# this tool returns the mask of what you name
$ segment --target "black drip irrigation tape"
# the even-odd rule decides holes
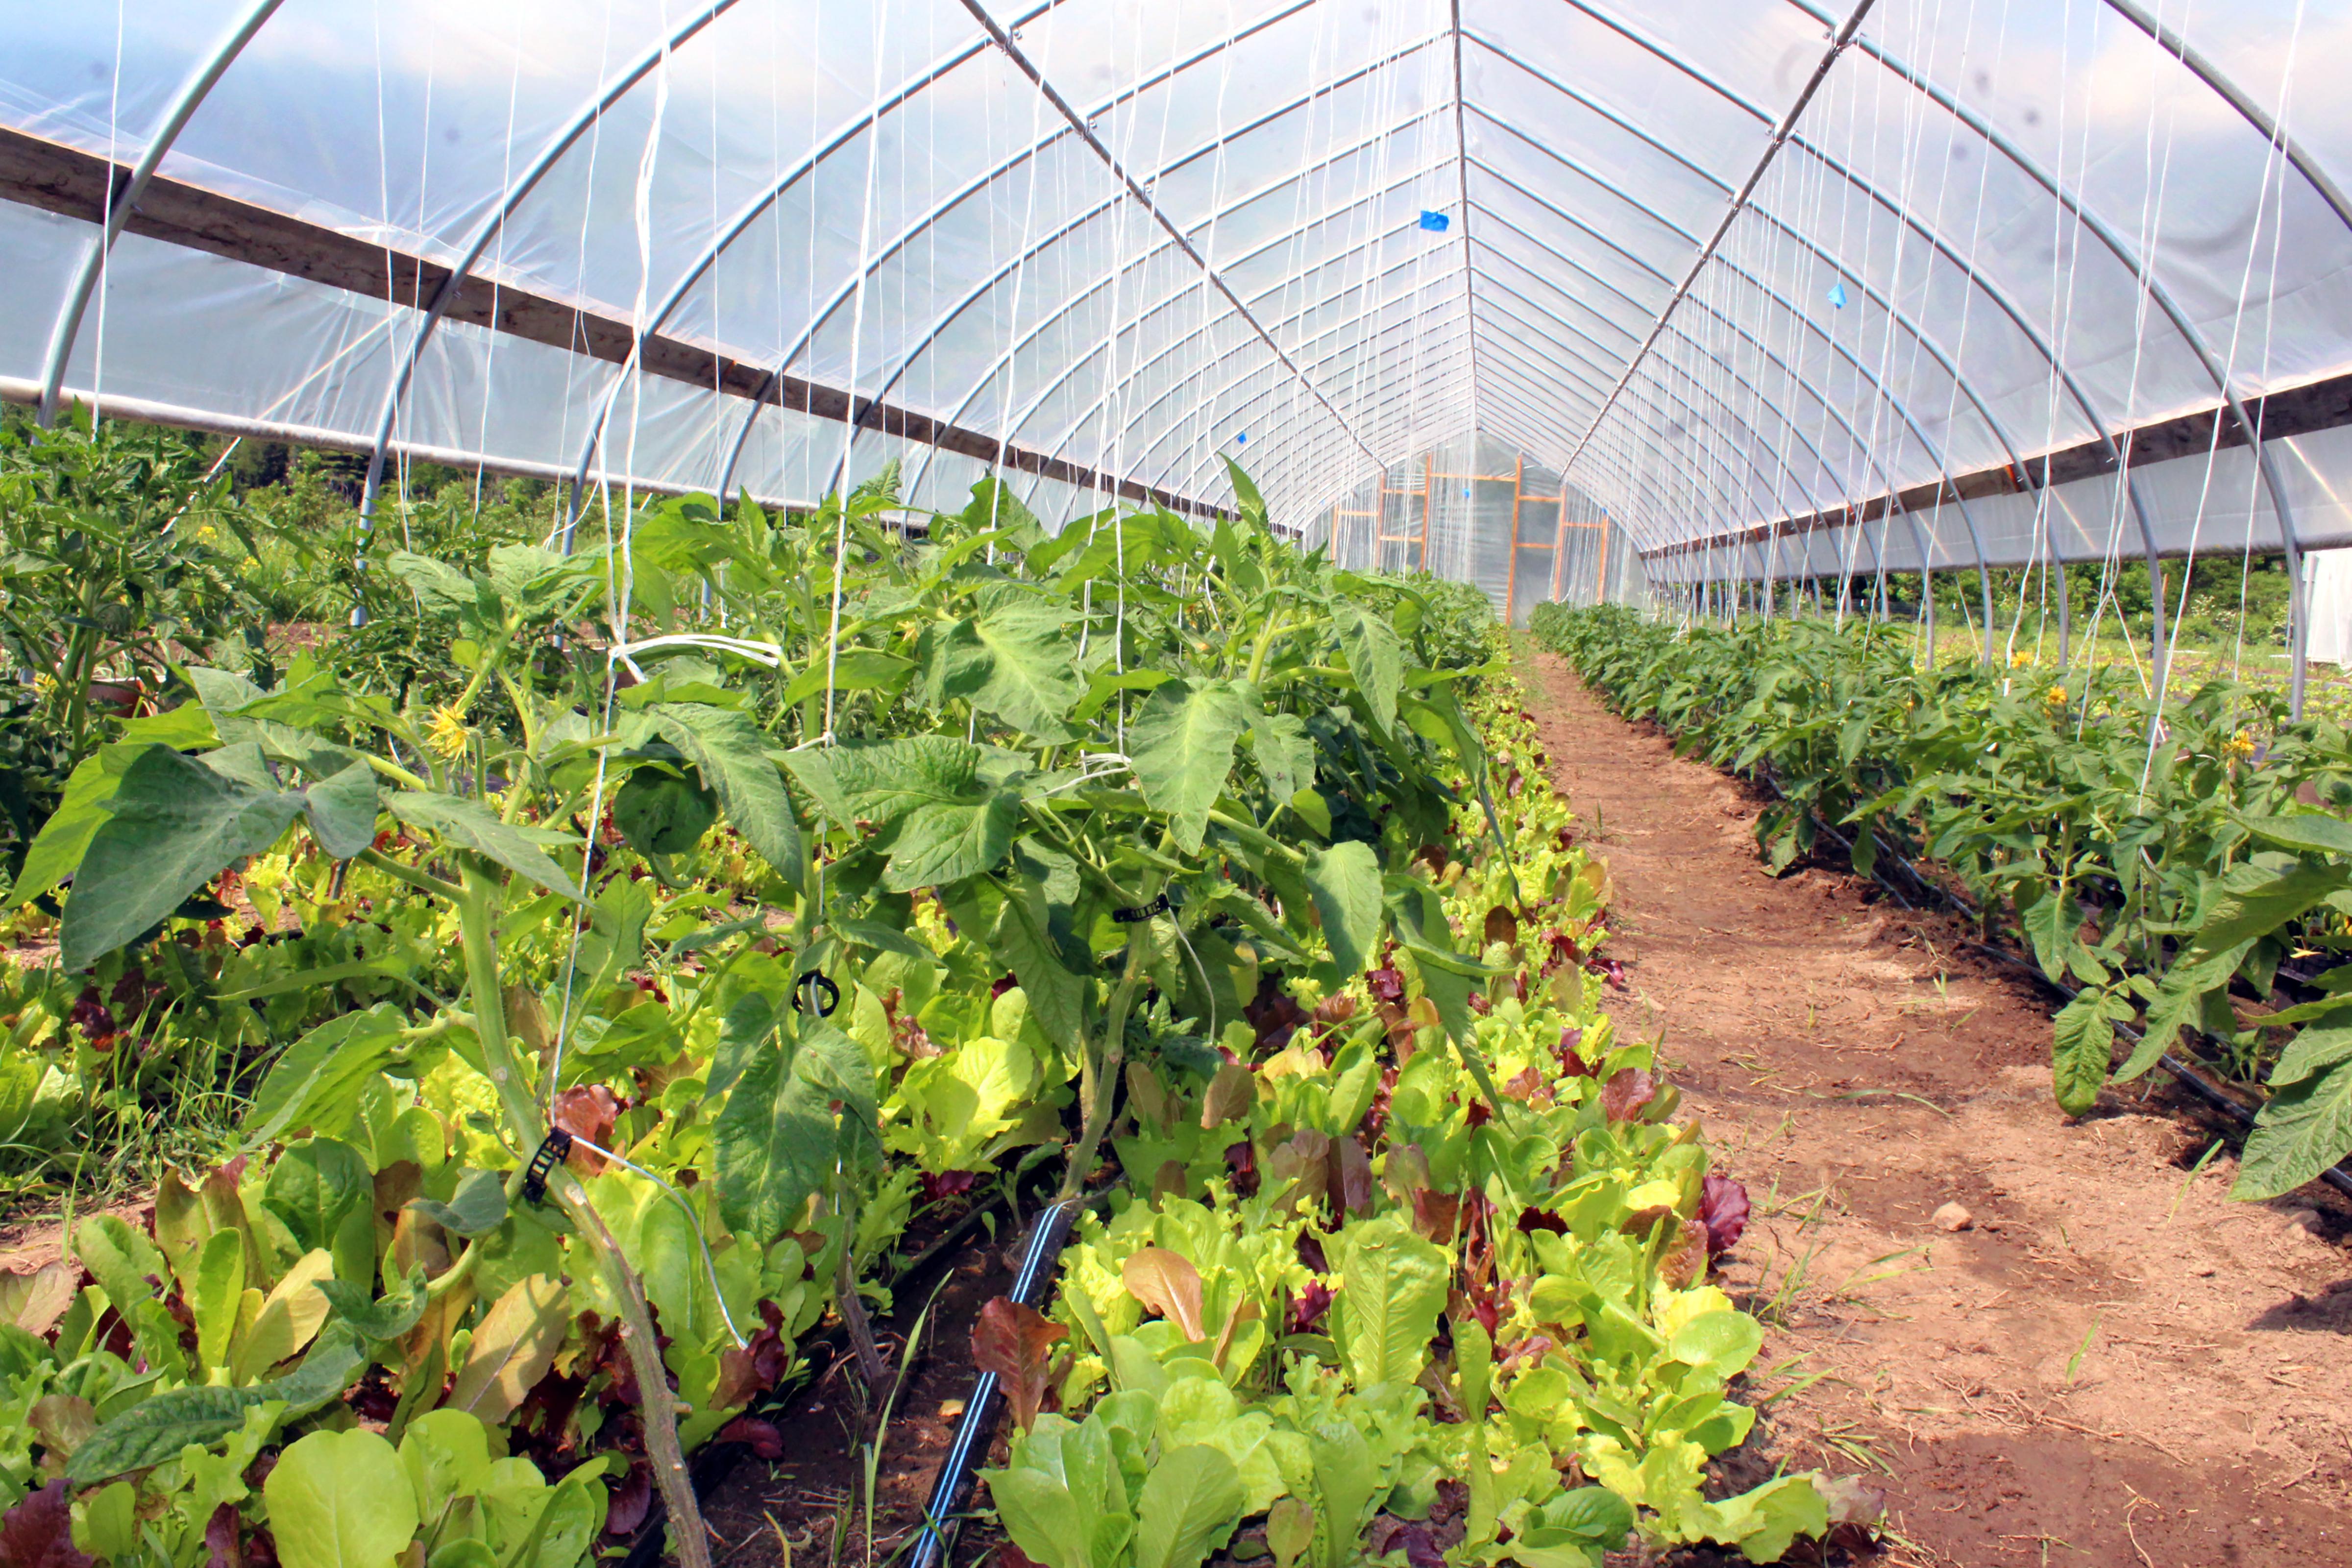
[[[2158,1060],[2197,1099],[2229,1116],[2241,1129],[2251,1129],[2255,1122],[2255,1112],[2168,1053]],[[2022,970],[2046,987],[2071,1001],[2079,994],[2078,989],[2050,978],[2037,964],[1986,942],[1969,943],[1973,950]],[[2352,1197],[2352,1176],[2339,1164],[2322,1171],[2317,1178],[2346,1196]],[[2116,1031],[2136,1043],[2144,1037],[2128,1025],[2116,1024]]]
[[[982,1372],[977,1379],[949,1453],[940,1468],[907,1562],[907,1568],[943,1568],[962,1517],[959,1510],[971,1480],[971,1466],[986,1452],[994,1425],[1000,1381],[995,1372]],[[1075,1196],[1055,1204],[1039,1215],[1010,1297],[1015,1304],[1036,1307],[1035,1298],[1050,1283],[1071,1225],[1085,1201]]]
[[[1983,923],[1979,910],[1965,899],[1925,877],[1907,859],[1886,845],[1873,830],[1874,864],[1869,875],[1906,910],[1917,908],[1877,868],[1891,861],[1915,888],[1973,922]],[[2256,1113],[2168,1051],[2158,1058],[2158,1064],[2200,1101],[2223,1113],[2243,1132],[2255,1125]],[[2024,972],[2042,985],[2071,1003],[2079,994],[2079,990],[2048,975],[2038,963],[1988,942],[1970,942],[1968,948]],[[2340,1163],[2323,1170],[2316,1178],[2345,1197],[2352,1199],[2352,1173]],[[1816,812],[1808,811],[1815,826],[1852,858],[1853,843]],[[1754,776],[1783,802],[1789,799],[1767,769],[1759,768]],[[2128,1040],[2137,1042],[2143,1037],[2138,1030],[2119,1022],[2115,1028]]]
[[[919,1282],[952,1256],[986,1218],[1007,1208],[1007,1197],[1002,1193],[967,1212],[894,1277],[889,1285],[894,1293]],[[689,1464],[689,1480],[698,1503],[705,1501],[723,1485],[751,1449],[745,1443],[713,1443],[696,1453]],[[656,1491],[623,1561],[621,1568],[656,1568],[663,1562],[667,1523],[666,1506]],[[799,1391],[816,1364],[815,1353],[802,1356],[803,1373],[777,1385],[743,1414],[762,1415],[775,1411]],[[847,1342],[846,1326],[837,1325],[808,1344],[810,1352],[824,1352],[827,1367],[839,1360]]]

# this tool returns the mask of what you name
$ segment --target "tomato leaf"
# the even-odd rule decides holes
[[[345,1013],[310,1031],[285,1050],[256,1091],[245,1121],[246,1146],[250,1149],[276,1140],[282,1134],[320,1122],[339,1125],[369,1081],[389,1061],[404,1023],[397,1009],[385,1003],[362,1012]]]
[[[2067,1004],[2054,1017],[2053,1051],[2053,1088],[2057,1104],[2068,1116],[2080,1117],[2094,1108],[2098,1094],[2107,1082],[2112,1063],[2113,1025],[2102,1005],[2102,993],[2086,989]]]
[[[1066,632],[1066,614],[1045,604],[1016,601],[1006,602],[946,628],[936,651],[942,696],[967,698],[973,706],[1042,742],[1055,743],[1074,738],[1066,716],[1084,693]]]
[[[1344,975],[1353,975],[1366,969],[1379,942],[1383,908],[1382,885],[1378,859],[1370,845],[1350,840],[1307,855],[1304,878],[1335,963]]]
[[[991,946],[1008,964],[1028,1000],[1030,1014],[1055,1047],[1076,1054],[1081,1047],[1082,1013],[1087,982],[1066,963],[1051,932],[1052,915],[1043,883],[1025,876],[1004,886],[1003,898],[990,932]]]
[[[731,1230],[764,1247],[802,1223],[808,1198],[828,1184],[838,1162],[856,1170],[870,1162],[877,1146],[874,1071],[861,1046],[830,1024],[805,1019],[789,1049],[756,1048],[736,1079],[713,1131],[721,1217]]]
[[[2242,1155],[2239,1177],[2230,1195],[2235,1200],[2261,1200],[2278,1196],[2317,1178],[2320,1173],[2352,1152],[2352,1061],[2340,1061],[2277,1089],[2258,1115]]]
[[[955,882],[988,870],[1003,861],[1010,850],[1021,818],[1018,798],[1001,791],[974,803],[930,804],[919,806],[903,819],[890,850],[883,885],[891,891],[902,892]]]
[[[1342,658],[1379,730],[1385,733],[1395,727],[1399,695],[1402,686],[1403,649],[1395,631],[1384,621],[1352,601],[1342,599],[1334,604],[1334,616]]]
[[[564,842],[564,835],[517,827],[504,822],[475,801],[445,795],[406,791],[393,794],[386,805],[401,823],[436,835],[450,847],[474,852],[568,901],[580,902],[574,881],[549,856],[542,845],[549,840]]]
[[[1209,814],[1224,790],[1238,738],[1250,727],[1252,716],[1241,695],[1228,683],[1192,684],[1173,679],[1154,690],[1128,729],[1128,752],[1147,803],[1170,815],[1176,844],[1188,854],[1199,852]]]
[[[804,875],[803,846],[781,776],[764,749],[764,736],[747,713],[701,703],[671,702],[653,706],[646,712],[663,736],[697,766],[706,785],[715,792],[728,820],[782,879],[796,884]]]
[[[161,744],[149,746],[128,763],[77,868],[61,929],[61,961],[68,971],[78,971],[157,925],[230,864],[268,849],[306,806],[304,793],[278,791],[229,776]],[[329,815],[341,826],[341,797]]]

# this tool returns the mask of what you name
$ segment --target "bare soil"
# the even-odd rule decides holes
[[[2352,1373],[2352,1268],[2346,1211],[2321,1188],[2262,1205],[2226,1201],[2236,1166],[2227,1148],[2191,1175],[2219,1131],[2160,1083],[2126,1086],[2072,1125],[2051,1100],[2050,1005],[2027,978],[1969,954],[1958,921],[1908,911],[1842,868],[1804,867],[1775,880],[1758,859],[1751,830],[1762,795],[1674,752],[1663,733],[1612,716],[1554,655],[1531,653],[1523,667],[1555,777],[1611,864],[1618,893],[1612,952],[1624,963],[1628,989],[1611,999],[1620,1028],[1654,1037],[1722,1168],[1748,1184],[1757,1217],[1727,1267],[1728,1282],[1769,1324],[1760,1379],[1770,1452],[1794,1466],[1874,1474],[1888,1498],[1890,1564],[2295,1565],[2352,1563],[2352,1430],[2343,1401]],[[1967,1228],[1948,1231],[1933,1217],[1948,1203],[1969,1211]]]
[[[1012,1289],[1014,1271],[1003,1243],[1016,1239],[1002,1226],[997,1239],[975,1233],[949,1267],[902,1285],[877,1329],[881,1350],[905,1381],[896,1390],[866,1391],[845,1356],[824,1367],[769,1418],[782,1438],[783,1453],[775,1462],[747,1456],[721,1485],[705,1491],[703,1507],[715,1562],[731,1568],[761,1568],[786,1563],[884,1563],[902,1552],[918,1526],[977,1374],[971,1359],[971,1334],[982,1305]],[[958,1536],[953,1562],[977,1563],[1001,1537],[970,1522]],[[870,1487],[862,1447],[874,1434],[887,1400],[890,1418],[878,1441]],[[986,1463],[1002,1463],[1006,1441],[1001,1419]]]

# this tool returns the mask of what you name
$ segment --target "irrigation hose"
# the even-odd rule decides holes
[[[2158,1061],[2199,1100],[2228,1115],[2242,1129],[2251,1130],[2255,1123],[2256,1113],[2168,1052]],[[2024,971],[2070,1002],[2079,994],[2078,989],[2049,976],[2036,964],[1986,942],[1972,942],[1970,948]],[[2338,1163],[2324,1169],[2316,1178],[2347,1197],[2352,1199],[2352,1174]],[[2117,1023],[2116,1031],[2136,1043],[2143,1037],[2142,1033],[2128,1025]]]
[[[1916,908],[1876,868],[1891,861],[1914,886],[1942,900],[1970,921],[1979,920],[1979,910],[1964,899],[1924,877],[1916,867],[1873,832],[1877,855],[1870,876],[1906,909]],[[2197,1099],[2227,1115],[2241,1130],[2252,1130],[2257,1114],[2168,1051],[2158,1058],[2158,1064]],[[2038,964],[1989,942],[1972,941],[1967,947],[2022,971],[2071,1003],[2079,994],[2079,990],[2050,976]],[[2352,1198],[2352,1173],[2340,1163],[2325,1168],[2316,1178],[2347,1198]],[[1851,857],[1853,844],[1816,812],[1809,812],[1817,826]],[[1789,799],[1767,769],[1759,769],[1757,776],[1780,800]],[[2134,1043],[2144,1037],[2129,1025],[2116,1024],[2116,1031]]]
[[[964,1214],[889,1281],[894,1292],[922,1278],[960,1246],[986,1217],[1006,1208],[1007,1196],[1001,1193]],[[698,1500],[706,1499],[727,1479],[749,1449],[740,1443],[715,1443],[698,1451],[690,1460],[691,1479]],[[647,1515],[638,1528],[620,1568],[657,1568],[663,1560],[667,1515],[658,1495],[652,1500]],[[803,1384],[803,1377],[793,1377],[755,1402],[749,1414],[774,1408]],[[812,1351],[827,1347],[837,1354],[847,1334],[838,1327],[803,1348]]]
[[[943,1568],[961,1520],[959,1509],[971,1480],[971,1466],[985,1451],[992,1432],[999,1385],[998,1374],[983,1371],[977,1379],[950,1450],[939,1472],[907,1562],[907,1568]],[[1016,1304],[1034,1307],[1041,1286],[1049,1282],[1073,1222],[1087,1200],[1075,1196],[1060,1201],[1040,1214],[1010,1297]]]

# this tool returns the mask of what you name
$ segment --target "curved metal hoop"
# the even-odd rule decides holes
[[[127,179],[110,197],[100,235],[89,247],[55,319],[45,361],[37,407],[38,421],[45,428],[54,418],[66,370],[82,322],[107,259],[125,221],[186,124],[220,79],[281,5],[283,0],[254,0],[184,81]]]

